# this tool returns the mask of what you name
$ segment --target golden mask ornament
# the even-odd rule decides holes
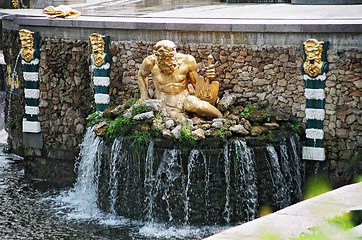
[[[314,39],[309,39],[303,43],[304,49],[306,56],[306,58],[303,67],[304,72],[308,74],[312,77],[314,77],[322,73],[323,62],[322,60],[323,46],[324,42],[322,41],[318,41]]]
[[[92,46],[92,50],[91,59],[95,64],[96,66],[100,66],[105,63],[105,55],[106,57],[105,48],[105,42],[104,40],[105,36],[98,34],[94,33],[89,36],[89,38]]]
[[[33,55],[34,51],[35,50],[33,46],[34,42],[34,39],[33,34],[35,33],[25,29],[21,29],[19,32],[19,34],[21,42],[22,49],[21,56],[24,60],[29,62],[30,61],[33,59]]]

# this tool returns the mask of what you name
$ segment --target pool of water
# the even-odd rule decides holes
[[[11,156],[2,154],[0,157],[0,239],[97,239],[113,239],[124,240],[135,239],[139,240],[154,239],[200,239],[221,230],[221,227],[206,227],[200,228],[188,226],[174,226],[163,224],[149,223],[131,220],[99,211],[97,207],[93,207],[84,202],[78,201],[74,197],[71,187],[65,188],[57,188],[48,185],[44,182],[26,179],[24,177],[23,165],[21,160],[14,160]]]

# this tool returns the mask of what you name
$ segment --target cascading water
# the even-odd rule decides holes
[[[248,148],[245,141],[242,141],[237,139],[232,141],[229,145],[229,149],[226,149],[227,154],[225,156],[233,160],[234,164],[234,172],[235,180],[234,187],[236,196],[233,197],[240,198],[238,205],[240,204],[243,217],[244,221],[248,221],[252,220],[256,218],[258,213],[258,190],[256,184],[257,177],[256,174],[256,167],[255,158],[252,149]],[[232,208],[235,209],[236,207]]]
[[[301,154],[300,151],[300,147],[298,150],[297,143],[299,143],[299,136],[295,135],[294,135],[290,138],[291,154],[291,167],[292,169],[291,176],[293,180],[292,188],[293,184],[296,187],[293,189],[291,189],[291,193],[293,193],[294,197],[293,202],[299,201],[302,197],[302,181],[303,183],[302,176],[302,172],[304,172],[304,167],[302,163],[300,158]]]
[[[98,196],[98,182],[100,167],[100,158],[99,156],[101,153],[102,140],[96,136],[94,132],[89,128],[86,133],[83,141],[81,145],[81,150],[79,156],[81,160],[76,166],[78,174],[77,180],[73,188],[67,195],[63,200],[73,205],[76,210],[74,213],[84,218],[91,218],[98,214],[97,200]]]
[[[272,181],[274,190],[273,193],[273,199],[279,208],[282,208],[287,206],[291,203],[287,201],[288,201],[288,195],[287,191],[285,187],[285,179],[280,166],[279,162],[278,155],[275,149],[272,145],[268,145],[266,149],[269,155],[270,165],[270,174]],[[285,200],[286,198],[287,200],[286,202]]]
[[[109,193],[110,211],[112,214],[116,214],[116,212],[115,208],[117,196],[118,188],[118,176],[121,163],[120,162],[125,159],[125,155],[126,153],[122,150],[123,146],[123,142],[122,139],[116,139],[112,145],[111,154],[110,170],[109,177],[110,175],[109,184]]]
[[[278,209],[300,200],[301,194],[300,154],[298,140],[295,136],[282,138],[277,148],[270,144],[257,148],[247,146],[246,142],[241,139],[232,139],[216,149],[209,149],[198,146],[190,151],[188,155],[182,154],[175,144],[172,148],[164,148],[165,144],[159,141],[152,142],[143,150],[132,151],[131,140],[126,138],[116,140],[110,145],[94,134],[92,130],[88,129],[81,147],[80,160],[77,166],[78,178],[73,190],[68,193],[66,200],[84,206],[78,209],[78,213],[91,217],[102,213],[116,220],[116,214],[122,218],[146,221],[152,224],[167,223],[167,227],[194,225],[198,226],[246,222],[258,218],[258,206],[271,204],[273,208]],[[147,233],[151,227],[143,226],[139,232]],[[264,177],[267,170],[270,179]]]

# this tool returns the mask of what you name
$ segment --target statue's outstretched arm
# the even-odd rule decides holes
[[[197,78],[198,78],[197,69],[197,64],[195,58],[191,56],[187,56],[187,63],[189,67],[188,80],[189,78],[190,82],[195,89]]]
[[[145,100],[149,99],[148,92],[148,76],[151,72],[152,69],[154,65],[154,61],[149,57],[145,58],[140,66],[138,73],[138,80],[141,97],[141,100]]]

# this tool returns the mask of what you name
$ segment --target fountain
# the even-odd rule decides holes
[[[298,138],[295,134],[281,138],[280,147],[276,147],[271,144],[260,146],[249,146],[244,139],[237,138],[222,142],[214,149],[209,149],[207,141],[201,142],[187,154],[182,154],[176,143],[165,147],[165,140],[155,139],[147,147],[133,146],[130,138],[118,138],[112,143],[108,143],[95,134],[93,130],[89,128],[82,146],[78,168],[78,177],[74,190],[78,195],[83,197],[92,191],[92,199],[87,198],[87,202],[95,202],[103,211],[123,216],[127,218],[153,222],[165,222],[180,225],[188,224],[201,226],[206,225],[239,223],[257,219],[260,206],[267,205],[277,210],[301,200],[301,188],[303,169],[299,157],[301,149]],[[247,141],[256,142],[251,139]],[[88,193],[84,193],[85,188]]]
[[[267,110],[260,109],[256,106],[250,106],[233,111],[245,117],[237,121],[223,118],[221,112],[214,106],[217,95],[212,96],[212,91],[217,93],[218,84],[211,82],[215,75],[215,69],[209,56],[206,80],[198,75],[195,59],[190,55],[177,53],[174,43],[167,41],[160,41],[154,46],[155,52],[143,61],[138,75],[141,97],[127,109],[121,105],[111,110],[102,108],[102,112],[96,112],[89,117],[93,126],[89,127],[81,145],[79,158],[76,166],[78,177],[73,190],[69,194],[69,198],[76,199],[92,209],[99,207],[101,211],[131,219],[155,223],[166,223],[181,226],[225,225],[245,222],[258,218],[260,206],[268,206],[275,211],[301,200],[302,184],[302,165],[299,157],[301,150],[300,141],[296,134],[282,129],[277,123],[271,120],[276,118]],[[91,56],[93,64],[98,59],[98,66],[105,64],[103,52],[104,48],[98,48],[97,53],[100,57]],[[155,91],[153,95],[158,99],[149,99],[148,77],[151,72]],[[189,80],[196,90],[197,96],[190,91],[187,84]],[[92,39],[100,36],[92,33]],[[126,109],[122,111],[114,111],[117,109]],[[99,41],[91,41],[93,45]]]
[[[38,177],[57,182],[57,173],[71,172],[65,165],[72,166],[76,155],[80,154],[76,161],[77,179],[68,196],[82,204],[112,217],[117,215],[130,219],[152,223],[163,223],[180,226],[228,225],[249,221],[259,217],[259,209],[265,206],[277,210],[299,201],[302,196],[305,163],[302,159],[301,143],[305,140],[301,133],[310,118],[306,119],[305,98],[308,94],[303,86],[304,80],[300,70],[303,59],[302,43],[308,34],[295,33],[292,38],[283,38],[289,34],[289,30],[270,30],[275,32],[257,32],[251,24],[245,33],[245,26],[235,19],[223,27],[224,20],[203,20],[202,29],[195,31],[194,18],[179,18],[175,24],[164,24],[165,19],[148,17],[126,18],[102,18],[101,24],[83,13],[75,20],[42,18],[40,22],[36,17],[21,15],[3,18],[5,46],[4,53],[8,63],[16,62],[10,51],[19,42],[11,40],[17,30],[26,27],[40,34],[38,78],[30,79],[24,64],[22,78],[28,82],[36,79],[39,94],[31,99],[40,99],[35,108],[26,108],[27,117],[36,119],[39,141],[34,141],[34,131],[24,135],[21,126],[12,128],[11,139],[21,138],[14,148],[25,155],[27,177]],[[314,140],[323,146],[327,153],[320,160],[355,154],[356,126],[358,120],[355,112],[346,111],[336,118],[332,102],[336,102],[336,91],[352,91],[341,103],[349,102],[355,109],[358,80],[351,77],[349,84],[334,83],[332,79],[343,79],[341,71],[336,71],[326,73],[326,111],[318,130],[323,129],[323,136],[306,131],[308,139]],[[358,50],[334,51],[330,54],[334,69],[341,69],[339,59],[346,60],[349,69],[358,68]],[[348,38],[354,39],[355,34],[325,33],[325,39],[331,40],[332,50],[339,43],[341,48],[346,47]],[[19,94],[19,106],[12,106],[8,114],[15,115],[15,123],[24,118],[25,97]],[[335,124],[346,130],[346,119],[353,125],[352,132],[335,130]],[[332,137],[344,138],[341,147],[335,145]],[[87,130],[86,115],[92,127]],[[160,39],[172,39],[178,46],[168,40],[159,42]],[[20,92],[23,93],[26,86],[21,85]],[[353,74],[346,70],[345,76]],[[80,142],[86,132],[84,143]],[[31,24],[26,22],[29,17]]]

